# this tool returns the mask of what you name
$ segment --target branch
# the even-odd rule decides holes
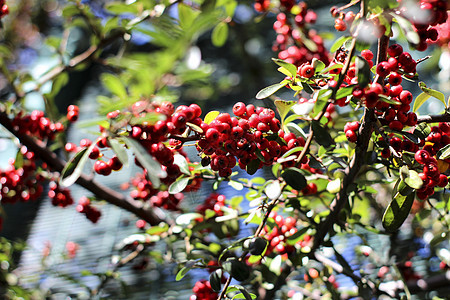
[[[432,115],[418,116],[418,123],[427,123],[446,122],[450,122],[450,113],[444,113],[440,115]]]
[[[375,123],[377,119],[372,109],[367,109],[366,107],[360,128],[354,156],[349,165],[345,171],[346,176],[344,178],[339,192],[333,201],[330,206],[330,213],[325,220],[319,227],[319,229],[314,237],[314,243],[311,252],[315,252],[322,243],[326,235],[338,219],[339,214],[342,209],[348,200],[348,187],[353,183],[364,163],[365,156]],[[384,36],[379,39],[379,51],[377,57],[377,62],[386,58],[386,53],[385,49],[388,45],[389,37]]]
[[[117,191],[102,185],[83,173],[78,179],[76,183],[91,192],[95,195],[109,203],[124,209],[134,214],[152,225],[156,225],[163,221],[161,217],[156,214],[153,210],[144,207],[143,203],[126,196]],[[47,164],[49,168],[53,171],[61,172],[65,166],[66,162],[58,157],[58,156],[47,148],[38,144],[37,141],[28,135],[20,133],[15,129],[6,113],[4,112],[0,112],[0,124],[4,126],[13,135],[18,138],[22,145],[26,146],[30,150],[34,152],[37,157]]]

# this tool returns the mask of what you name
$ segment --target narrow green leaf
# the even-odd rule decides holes
[[[190,172],[188,163],[186,159],[183,155],[179,154],[175,154],[174,157],[174,164],[178,165],[178,168],[179,166],[181,172],[189,176],[190,176]]]
[[[445,146],[438,151],[436,155],[437,158],[443,160],[450,158],[450,144]]]
[[[219,111],[210,111],[209,114],[208,112],[204,118],[204,121],[206,124],[210,124],[220,113]]]
[[[192,25],[195,19],[199,14],[199,12],[195,11],[194,10],[190,5],[187,5],[183,3],[180,3],[176,6],[178,6],[178,17],[180,25],[185,31],[189,29]]]
[[[417,96],[414,102],[413,108],[413,112],[416,112],[426,101],[428,99],[431,97],[430,95],[424,92],[423,92]]]
[[[328,131],[324,128],[322,126],[319,121],[313,120],[311,123],[312,129],[314,133],[315,138],[318,143],[326,148],[331,147],[334,143],[334,141]]]
[[[363,58],[359,56],[357,56],[355,61],[357,78],[358,78],[358,83],[361,88],[365,88],[369,83],[371,79],[371,73],[369,65],[367,61]]]
[[[330,52],[334,52],[338,50],[345,42],[352,39],[352,37],[342,36],[334,42],[330,49]]]
[[[416,190],[421,188],[423,184],[423,182],[421,178],[419,176],[417,172],[413,170],[409,170],[407,178],[404,180],[407,185]]]
[[[280,182],[278,180],[274,180],[268,184],[265,188],[265,192],[268,198],[272,200],[276,199],[280,196],[282,191],[281,188]]]
[[[286,116],[292,107],[292,106],[296,104],[296,101],[291,101],[275,100],[274,102],[278,112],[281,120],[284,120]]]
[[[415,197],[415,193],[411,193],[405,196],[397,192],[396,194],[384,213],[382,221],[384,227],[387,231],[392,232],[396,231],[403,223],[406,219],[411,209]]]
[[[116,138],[109,138],[108,141],[112,149],[120,161],[125,167],[128,166],[128,155],[125,148],[124,147]]]
[[[293,167],[285,170],[281,175],[281,177],[285,180],[288,185],[297,190],[302,190],[307,184],[306,178],[305,177],[300,169]]]
[[[272,58],[272,59],[275,63],[281,67],[282,67],[289,71],[290,75],[290,77],[294,78],[296,76],[297,72],[297,67],[293,64],[286,62],[283,60],[275,58]]]
[[[211,273],[210,276],[209,280],[212,290],[216,292],[220,292],[221,288],[221,287],[222,270],[218,269]]]
[[[93,142],[89,148],[83,148],[72,157],[66,164],[64,168],[61,173],[60,180],[59,178],[59,183],[62,187],[66,187],[70,186],[78,180],[82,173],[84,166],[88,160],[91,150],[96,146],[96,142]]]
[[[446,105],[445,97],[443,93],[427,87],[425,83],[421,82],[419,82],[419,86],[423,92],[441,101],[447,109],[447,103]]]
[[[160,178],[165,178],[168,174],[162,170],[160,163],[153,158],[139,142],[131,138],[127,137],[123,137],[124,141],[130,150],[134,153],[136,157],[143,167],[147,170],[147,174],[154,188],[158,188],[160,185]]]
[[[313,94],[314,92],[313,88],[307,83],[302,81],[300,83],[304,91],[309,94]]]
[[[286,80],[283,81],[269,86],[264,88],[257,93],[256,98],[257,99],[263,99],[268,97],[272,95],[280,89],[288,84],[288,81]]]
[[[429,126],[425,123],[419,123],[415,128],[413,134],[417,136],[421,139],[423,140],[427,138],[427,137],[431,132],[431,127]]]
[[[122,99],[125,99],[127,96],[127,92],[124,85],[122,83],[118,77],[112,74],[108,73],[104,73],[101,75],[101,79],[105,87],[113,94],[117,96]]]
[[[420,43],[420,38],[418,34],[414,29],[410,21],[407,19],[397,14],[393,13],[391,13],[391,14],[400,26],[401,28],[404,32],[407,39],[409,43],[416,45]]]
[[[336,94],[336,99],[338,99],[351,95],[353,91],[354,86],[349,86],[351,87],[345,87],[338,89],[337,93]]]
[[[304,235],[306,234],[309,229],[309,227],[304,227],[288,237],[287,238],[287,243],[290,245],[294,245],[298,242],[302,240]]]
[[[176,281],[180,281],[181,279],[185,277],[185,276],[188,272],[188,271],[192,269],[192,267],[183,267],[176,275]]]
[[[188,184],[189,180],[190,180],[189,177],[185,177],[184,175],[181,175],[179,178],[170,185],[168,190],[170,194],[176,194],[181,192],[185,189]]]
[[[218,47],[222,47],[225,43],[228,37],[228,24],[225,22],[220,22],[220,23],[216,25],[212,32],[211,40],[214,46]]]

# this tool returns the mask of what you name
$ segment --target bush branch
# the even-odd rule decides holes
[[[93,193],[93,194],[109,203],[124,209],[134,214],[152,225],[156,225],[163,221],[161,217],[156,214],[153,210],[144,207],[143,203],[126,196],[117,191],[102,185],[83,173],[76,182],[79,185]],[[5,112],[0,112],[0,124],[4,126],[7,130],[17,138],[18,138],[22,145],[26,146],[29,150],[34,152],[37,157],[47,164],[52,171],[61,172],[65,166],[66,162],[60,158],[53,152],[44,146],[38,144],[36,140],[30,136],[19,132],[14,127],[11,121]]]

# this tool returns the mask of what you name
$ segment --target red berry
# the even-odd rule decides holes
[[[372,51],[367,49],[361,51],[361,55],[364,59],[368,61],[373,59],[374,57],[374,55]]]

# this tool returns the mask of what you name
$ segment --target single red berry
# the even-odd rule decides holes
[[[361,51],[361,55],[365,60],[369,61],[373,59],[374,57],[374,55],[372,51],[368,49],[366,49]]]
[[[344,20],[340,18],[336,18],[338,19],[335,19],[335,24],[334,26],[337,31],[345,31],[347,28],[347,26]]]
[[[401,45],[397,44],[394,44],[390,46],[387,51],[387,54],[392,57],[396,57],[403,53],[403,49]]]

